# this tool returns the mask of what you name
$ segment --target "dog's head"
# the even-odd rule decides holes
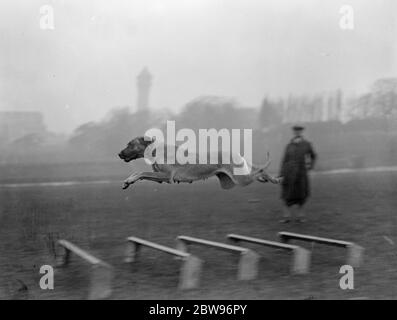
[[[125,148],[118,154],[120,158],[126,162],[128,162],[144,157],[144,153],[147,146],[154,142],[154,140],[148,137],[136,137],[128,143],[126,148]]]

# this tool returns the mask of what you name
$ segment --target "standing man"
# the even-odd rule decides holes
[[[306,141],[302,135],[304,128],[303,126],[296,125],[292,128],[294,136],[286,147],[282,161],[281,166],[280,174],[283,178],[282,183],[282,192],[281,197],[284,202],[284,218],[279,222],[286,223],[290,222],[292,215],[292,207],[297,205],[297,222],[305,222],[305,216],[303,207],[310,194],[310,187],[309,183],[308,170],[313,169],[317,157],[310,142]]]

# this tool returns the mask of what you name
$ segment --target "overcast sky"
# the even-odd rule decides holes
[[[243,106],[258,106],[264,96],[285,96],[289,93],[314,93],[341,88],[348,92],[363,93],[376,78],[397,75],[397,37],[395,0],[325,0],[111,0],[46,0],[0,0],[0,110],[38,110],[43,112],[49,129],[60,132],[69,132],[81,123],[99,120],[113,107],[128,105],[135,109],[136,95],[135,77],[143,67],[147,66],[154,76],[150,106],[155,110],[165,108],[177,110],[190,100],[200,95],[217,95],[235,97]],[[342,30],[339,25],[340,9],[346,3],[354,8],[354,30]],[[47,4],[54,8],[54,30],[40,30],[40,7]]]

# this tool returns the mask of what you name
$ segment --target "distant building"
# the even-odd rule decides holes
[[[27,135],[34,134],[44,134],[46,130],[42,113],[38,112],[18,111],[0,111],[0,142],[5,143],[12,142],[23,137]]]
[[[137,111],[144,111],[149,109],[149,99],[150,91],[152,80],[152,76],[149,72],[147,68],[145,67],[139,74],[137,77],[137,87],[138,91],[137,100]]]

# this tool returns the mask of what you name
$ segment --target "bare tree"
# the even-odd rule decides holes
[[[373,104],[374,111],[383,117],[390,117],[397,114],[397,78],[385,78],[375,81],[372,87],[371,93]]]

